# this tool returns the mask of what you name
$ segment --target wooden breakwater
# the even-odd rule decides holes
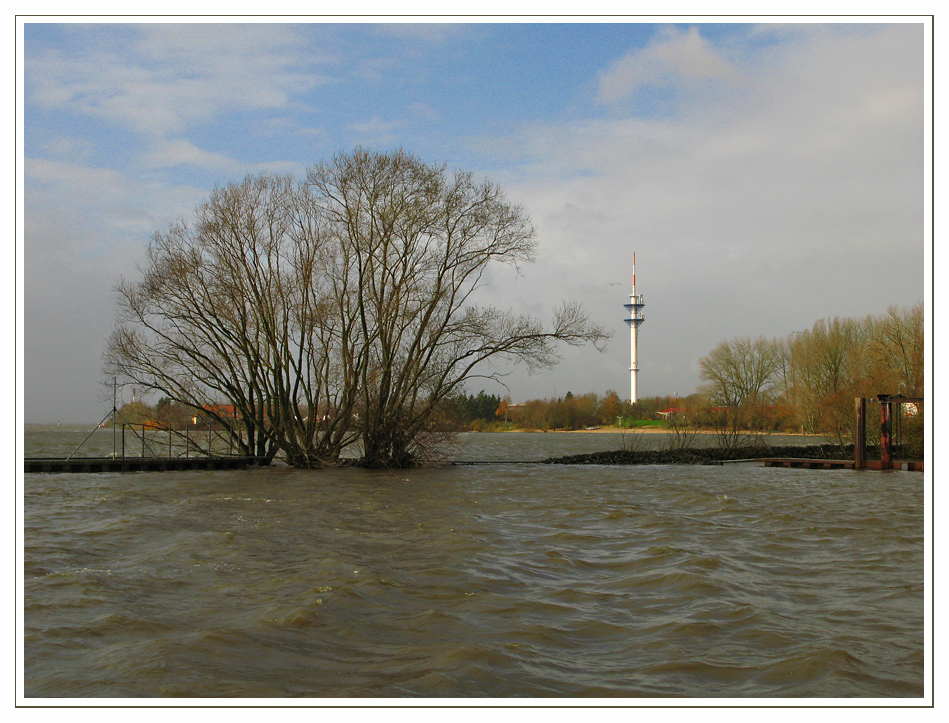
[[[246,456],[224,456],[220,457],[128,457],[78,458],[24,458],[24,473],[92,473],[115,472],[170,471],[243,469],[254,466],[270,464],[265,458]]]
[[[778,467],[808,469],[856,469],[855,460],[838,460],[791,458],[767,458],[758,460],[768,467]],[[888,463],[878,460],[866,460],[860,469],[924,472],[924,465],[923,461],[906,461],[892,460]]]

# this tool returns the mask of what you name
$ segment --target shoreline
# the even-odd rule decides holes
[[[667,428],[650,427],[632,428],[606,427],[598,427],[594,429],[555,429],[547,430],[523,428],[500,430],[465,430],[464,433],[477,434],[493,433],[502,434],[547,434],[552,433],[575,434],[602,434],[606,433],[615,434],[654,434],[658,433],[671,434],[675,432]],[[738,433],[743,436],[768,437],[780,436],[785,437],[809,437],[825,439],[826,435],[814,433],[788,432],[761,432],[743,431]],[[709,435],[720,434],[716,430],[702,430],[691,430],[686,434]]]

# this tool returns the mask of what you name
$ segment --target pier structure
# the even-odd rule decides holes
[[[268,459],[244,456],[206,456],[202,457],[130,457],[84,458],[80,457],[60,458],[24,458],[24,473],[79,473],[128,472],[244,469],[251,467],[270,464]]]
[[[203,450],[186,426],[184,434],[172,428],[156,426],[147,422],[136,425],[129,423],[118,410],[117,381],[113,380],[113,407],[69,455],[63,458],[35,457],[23,458],[24,473],[87,473],[239,469],[270,464],[271,459],[250,455],[234,454],[234,436],[228,435],[229,449],[215,454],[213,448],[212,428],[209,421],[207,436],[207,448]],[[98,429],[102,428],[110,417],[113,434],[113,451],[110,457],[76,457],[79,451]],[[167,430],[167,456],[156,454],[147,437],[147,429]],[[141,441],[141,456],[126,455],[126,430],[130,431],[134,438]],[[173,437],[184,442],[184,454],[175,454],[173,450]],[[201,453],[196,456],[191,456],[192,447]],[[153,438],[150,442],[154,444],[158,441]],[[121,428],[121,437],[117,436]]]
[[[632,289],[628,303],[624,304],[627,314],[626,323],[630,328],[630,402],[634,404],[638,401],[638,329],[644,320],[642,310],[645,304],[642,295],[637,295],[636,288],[636,264],[634,252],[633,256],[632,279]]]
[[[855,398],[855,450],[854,469],[878,469],[885,470],[894,468],[893,453],[893,406],[897,406],[897,414],[901,414],[901,404],[911,404],[915,407],[924,403],[924,397],[907,397],[902,395],[880,394],[874,401],[880,403],[880,441],[881,459],[878,467],[866,459],[866,437],[867,399],[863,398]]]
[[[906,404],[913,405],[914,409],[925,402],[923,397],[908,397],[901,395],[880,394],[874,399],[855,397],[854,460],[836,460],[793,458],[772,458],[759,460],[767,467],[779,467],[813,469],[833,469],[876,470],[885,471],[890,470],[924,472],[924,462],[899,460],[893,459],[893,423],[894,419],[893,406],[897,407],[897,420],[902,414],[901,405]],[[867,460],[867,439],[866,430],[868,402],[880,403],[880,460]]]

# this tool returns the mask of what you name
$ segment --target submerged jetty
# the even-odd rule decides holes
[[[789,462],[781,465],[814,468],[824,468],[836,462],[853,467],[854,445],[819,444],[798,446],[743,446],[729,449],[715,448],[694,448],[679,450],[618,450],[571,455],[546,459],[543,463],[552,464],[585,465],[655,465],[659,464],[688,465],[719,465],[735,462]],[[867,450],[872,453],[875,449],[871,447]]]
[[[92,458],[24,458],[24,473],[91,473],[114,472],[171,471],[240,469],[269,463],[263,458],[242,456],[206,457],[124,457]]]

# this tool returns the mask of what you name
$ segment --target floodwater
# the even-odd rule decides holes
[[[661,434],[633,441],[608,434],[471,434],[454,456],[493,463],[403,471],[256,469],[233,471],[25,475],[24,483],[24,695],[31,698],[271,698],[920,698],[924,693],[924,478],[920,473],[769,469],[754,465],[605,467],[506,463],[636,444],[661,445]],[[26,456],[66,456],[84,432],[27,432]],[[111,431],[97,432],[90,456],[112,452]]]

